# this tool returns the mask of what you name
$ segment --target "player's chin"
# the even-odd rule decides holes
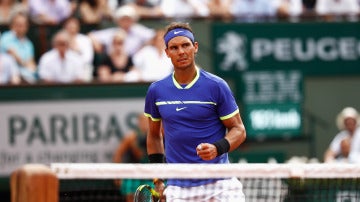
[[[182,62],[177,62],[177,65],[175,65],[179,68],[185,69],[191,66],[191,63],[187,61],[180,61]]]
[[[181,58],[183,59],[178,59],[176,62],[180,65],[188,65],[190,62],[191,61],[187,58]]]

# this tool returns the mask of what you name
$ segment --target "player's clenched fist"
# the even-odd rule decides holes
[[[207,143],[200,143],[196,148],[197,155],[202,159],[205,160],[210,160],[214,159],[217,155],[217,150],[215,146],[215,145]]]

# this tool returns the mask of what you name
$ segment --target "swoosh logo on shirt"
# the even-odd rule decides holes
[[[184,107],[180,108],[176,107],[176,111],[180,111],[186,108],[188,107]]]
[[[175,35],[180,33],[184,31],[174,31],[174,33]]]

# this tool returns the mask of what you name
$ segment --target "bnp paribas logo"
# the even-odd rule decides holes
[[[248,67],[248,63],[245,56],[246,54],[246,37],[237,33],[233,31],[229,31],[224,33],[222,37],[218,38],[218,39],[216,43],[217,51],[219,54],[223,54],[224,56],[220,64],[220,69],[223,71],[230,71],[233,67],[237,70],[242,71],[246,70]]]

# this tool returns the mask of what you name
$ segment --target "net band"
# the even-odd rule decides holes
[[[236,176],[240,177],[253,178],[261,177],[266,178],[360,178],[360,166],[355,164],[269,164],[185,164],[129,164],[99,163],[54,163],[49,166],[57,175],[61,179],[86,179],[109,178],[122,178],[124,179],[130,177],[136,179],[146,178],[151,179],[155,177],[160,178],[190,178],[205,179],[209,177],[215,178],[232,177]]]
[[[53,163],[50,167],[60,181],[59,195],[62,201],[77,201],[80,197],[83,201],[106,202],[123,201],[139,187],[144,184],[155,186],[150,179],[159,178],[166,179],[165,196],[167,200],[180,199],[184,201],[197,201],[200,197],[204,201],[212,201],[219,198],[223,201],[233,202],[245,200],[246,202],[277,201],[308,201],[325,202],[348,201],[360,201],[360,166],[355,164],[249,164],[163,164],[159,163],[149,164],[80,163]],[[212,182],[198,186],[191,186],[200,179],[212,179]],[[176,187],[169,185],[170,179],[179,181]],[[116,180],[122,181],[121,187],[113,185]],[[214,177],[220,179],[214,181]]]

